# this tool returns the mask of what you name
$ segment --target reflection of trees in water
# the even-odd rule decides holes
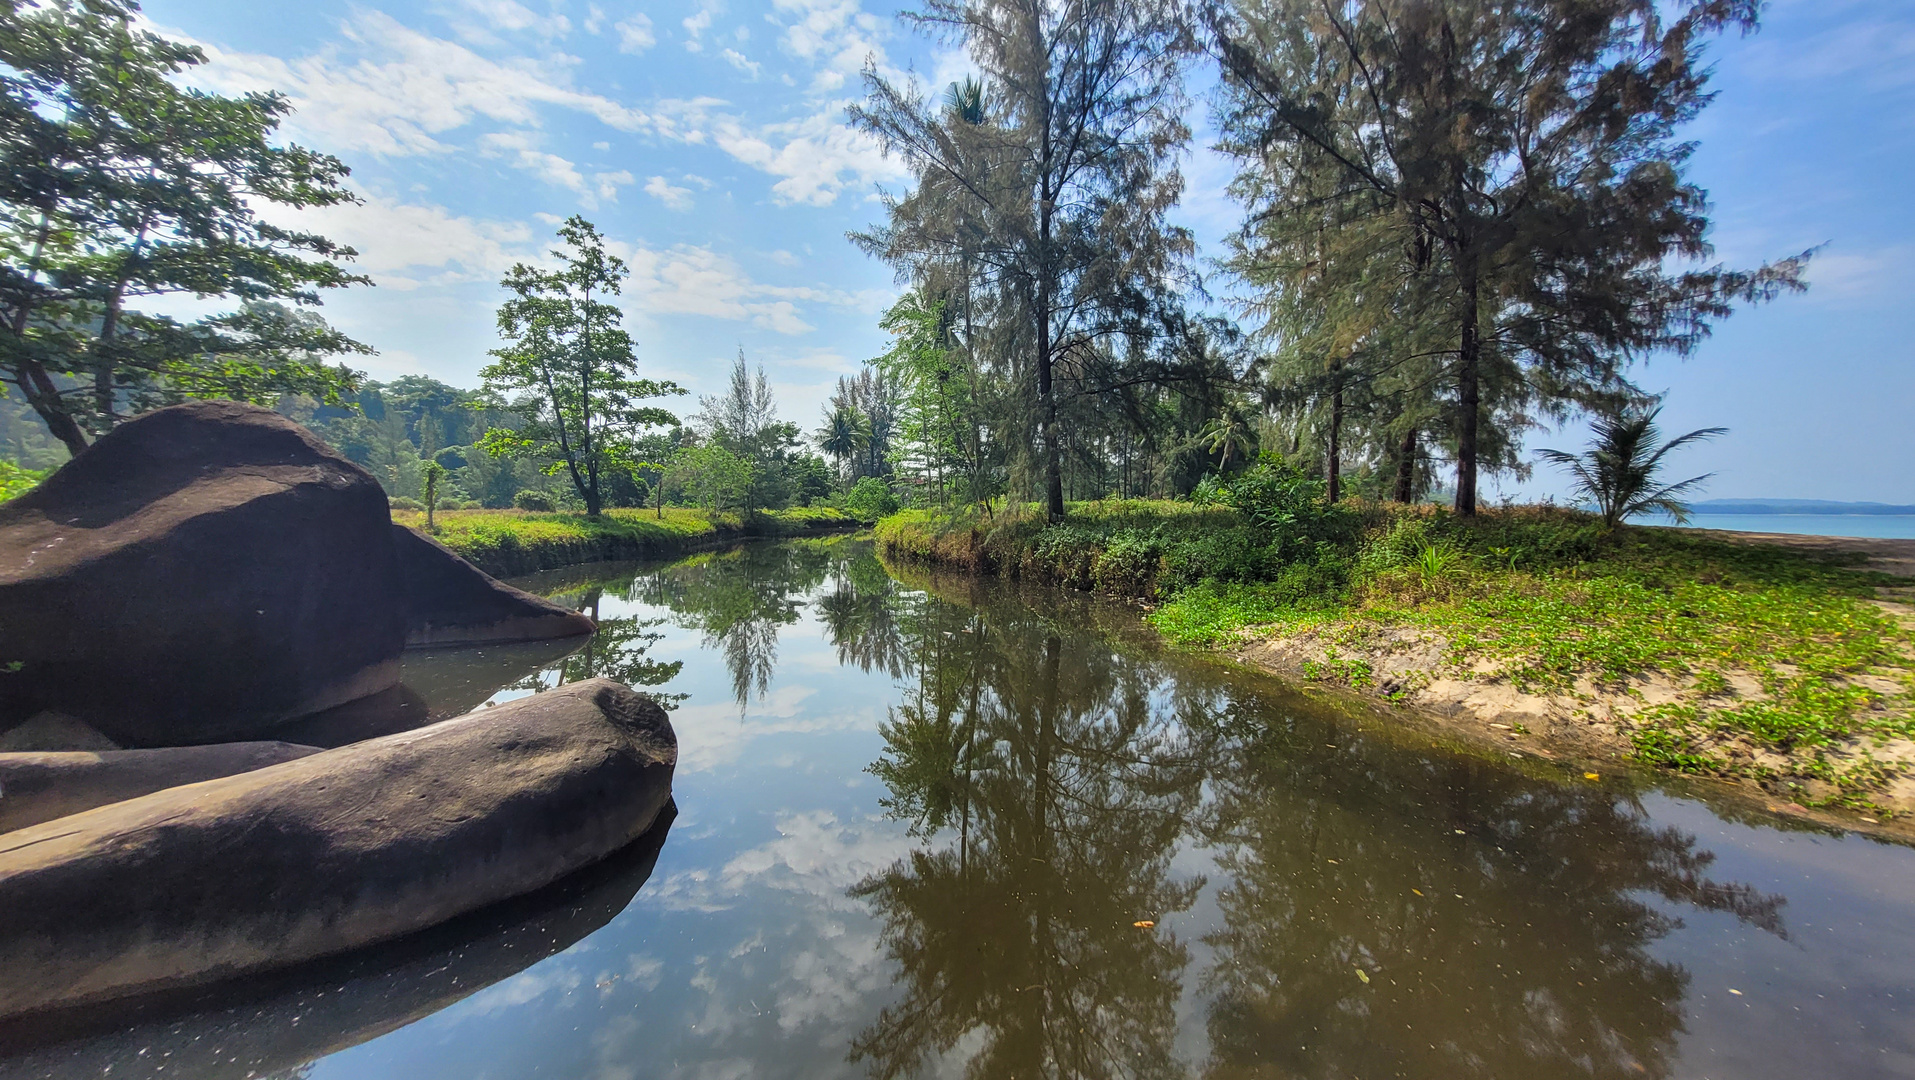
[[[664,636],[655,629],[666,621],[663,617],[645,618],[634,616],[603,618],[599,609],[607,590],[603,584],[592,584],[551,599],[588,614],[598,626],[582,647],[554,666],[517,681],[511,688],[539,691],[550,687],[554,676],[558,685],[599,677],[610,678],[632,687],[655,687],[665,685],[683,669],[683,661],[658,661],[648,656],[648,649]],[[669,708],[684,699],[684,694],[651,694]],[[629,590],[613,588],[615,595]]]
[[[987,619],[951,605],[927,600],[901,620],[921,680],[883,728],[888,753],[872,769],[891,789],[887,804],[923,837],[950,832],[948,845],[920,850],[854,888],[884,921],[884,942],[899,967],[905,994],[855,1040],[852,1053],[877,1077],[902,1077],[964,1043],[971,1076],[1167,1077],[1180,1073],[1170,1050],[1186,947],[1166,933],[1133,924],[1187,908],[1201,884],[1171,881],[1169,860],[1197,797],[1199,772],[1184,741],[1149,707],[1147,674],[1110,656],[1070,647],[1033,617]]]
[[[628,599],[670,609],[676,625],[703,633],[705,646],[719,650],[731,676],[735,698],[742,709],[753,693],[766,694],[776,662],[779,629],[797,621],[805,596],[823,584],[833,564],[846,558],[834,543],[793,541],[787,543],[751,545],[726,552],[681,561],[637,577],[631,585]]]
[[[1170,879],[1169,860],[1181,842],[1209,846],[1223,875],[1202,986],[1210,1048],[1200,1072],[1210,1078],[1421,1076],[1634,1078],[1669,1074],[1690,975],[1652,952],[1685,906],[1729,915],[1780,936],[1782,899],[1708,878],[1714,856],[1681,831],[1655,825],[1640,802],[1593,785],[1564,785],[1477,760],[1377,742],[1329,717],[1294,713],[1212,673],[1187,668],[1173,681],[1152,662],[1054,632],[1025,604],[965,606],[894,588],[885,619],[856,608],[875,588],[844,601],[840,656],[891,656],[917,680],[882,728],[887,753],[870,768],[888,787],[884,803],[926,846],[853,889],[881,920],[903,995],[855,1040],[851,1056],[885,1079],[913,1074],[954,1053],[967,1076],[1168,1077],[1185,1071],[1170,1053],[1187,949],[1161,931],[1132,926],[1190,907],[1199,886]],[[878,650],[855,639],[869,626],[885,636]]]
[[[1679,965],[1652,957],[1649,947],[1681,923],[1651,898],[1728,914],[1781,935],[1780,899],[1707,879],[1712,856],[1679,830],[1655,827],[1638,801],[1591,786],[1566,786],[1481,762],[1394,752],[1327,723],[1270,726],[1268,713],[1238,709],[1209,779],[1215,793],[1200,822],[1228,882],[1217,896],[1223,925],[1205,938],[1215,955],[1204,982],[1210,995],[1208,1075],[1216,1078],[1387,1076],[1555,1077],[1666,1076],[1690,976]]]
[[[903,676],[912,664],[910,650],[898,617],[900,606],[918,606],[906,598],[867,545],[846,550],[846,557],[832,565],[828,590],[815,601],[818,614],[838,652],[840,664],[856,666],[864,671],[882,670],[895,678]]]

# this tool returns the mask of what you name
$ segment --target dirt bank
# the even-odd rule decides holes
[[[1456,733],[1547,758],[1588,763],[1593,768],[1646,759],[1733,785],[1777,811],[1869,826],[1893,817],[1899,826],[1915,823],[1915,740],[1854,737],[1779,751],[1735,732],[1704,732],[1670,745],[1649,720],[1679,711],[1760,707],[1769,699],[1753,672],[1725,671],[1720,681],[1652,673],[1644,677],[1601,682],[1585,677],[1557,693],[1523,685],[1504,674],[1517,664],[1480,659],[1458,664],[1444,635],[1416,628],[1345,623],[1272,637],[1250,629],[1229,653],[1240,662],[1346,694],[1416,711]],[[1715,532],[1731,542],[1777,546],[1806,554],[1862,554],[1869,560],[1860,567],[1915,580],[1915,540]],[[1832,691],[1865,690],[1893,699],[1908,689],[1888,673],[1859,672],[1831,684]],[[1914,585],[1881,588],[1876,604],[1905,627],[1915,631]],[[1846,805],[1852,813],[1825,814]],[[1906,712],[1906,703],[1887,706]]]

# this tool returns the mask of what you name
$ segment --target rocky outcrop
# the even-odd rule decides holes
[[[330,450],[306,430],[266,409],[233,402],[196,402],[151,412],[115,429],[27,494],[0,506],[0,664],[0,723],[51,709],[85,722],[124,746],[160,746],[243,737],[277,723],[371,694],[397,683],[406,627],[397,568],[386,495],[370,475]]]
[[[38,752],[0,753],[0,834],[172,787],[238,774],[317,753],[320,748],[281,742],[242,742],[188,747],[97,752]]]
[[[424,728],[347,746],[235,776],[178,787],[0,835],[0,1017],[197,985],[387,941],[549,884],[630,844],[650,827],[669,797],[677,743],[658,704],[608,680],[591,679]]]
[[[472,645],[569,638],[592,634],[595,626],[589,617],[495,580],[431,538],[397,524],[391,528],[407,610],[407,645],[412,647]]]
[[[148,1080],[185,1076],[201,1080],[241,1080],[294,1075],[301,1065],[373,1039],[437,1012],[568,948],[607,925],[630,904],[653,870],[676,812],[668,801],[652,828],[630,846],[552,885],[395,941],[183,996],[184,1000],[145,999],[136,1011],[120,1004],[50,1016],[44,1013],[0,1023],[0,1077],[32,1077],[36,1080],[95,1080],[103,1076]]]

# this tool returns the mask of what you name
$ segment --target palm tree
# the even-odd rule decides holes
[[[1209,453],[1221,455],[1219,473],[1227,472],[1234,457],[1240,453],[1247,458],[1251,445],[1251,434],[1241,415],[1233,409],[1223,415],[1212,419],[1201,428],[1194,441]]]
[[[871,440],[872,434],[870,419],[858,408],[843,406],[825,411],[825,424],[817,433],[816,440],[821,449],[839,462],[841,476],[845,470],[845,464],[864,450]]]
[[[1593,426],[1594,440],[1589,450],[1579,455],[1546,448],[1538,452],[1542,458],[1571,472],[1578,493],[1596,503],[1606,530],[1637,514],[1656,510],[1670,515],[1680,524],[1688,521],[1688,506],[1677,497],[1714,475],[1707,474],[1657,488],[1655,478],[1669,452],[1688,443],[1708,439],[1727,433],[1727,428],[1717,427],[1696,430],[1657,445],[1661,434],[1655,422],[1661,410],[1657,408],[1645,410],[1626,408],[1613,415],[1599,418]]]

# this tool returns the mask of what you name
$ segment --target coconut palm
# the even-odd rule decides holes
[[[1646,410],[1627,408],[1614,415],[1599,418],[1593,426],[1594,438],[1591,448],[1579,455],[1549,448],[1538,451],[1543,460],[1569,470],[1579,494],[1596,503],[1606,528],[1611,528],[1629,517],[1651,511],[1667,513],[1680,524],[1688,521],[1688,506],[1678,497],[1714,475],[1706,474],[1673,484],[1656,487],[1656,476],[1670,452],[1686,444],[1726,434],[1726,427],[1703,428],[1659,444],[1660,432],[1655,422],[1661,408]]]
[[[871,421],[862,411],[854,407],[840,407],[825,411],[825,424],[817,433],[816,440],[821,449],[839,462],[841,474],[845,470],[845,465],[865,449],[872,439]]]
[[[1219,472],[1227,472],[1233,460],[1239,455],[1248,457],[1252,442],[1251,433],[1242,416],[1232,409],[1224,415],[1214,418],[1205,424],[1196,435],[1194,442],[1205,449],[1207,453],[1220,455]]]

